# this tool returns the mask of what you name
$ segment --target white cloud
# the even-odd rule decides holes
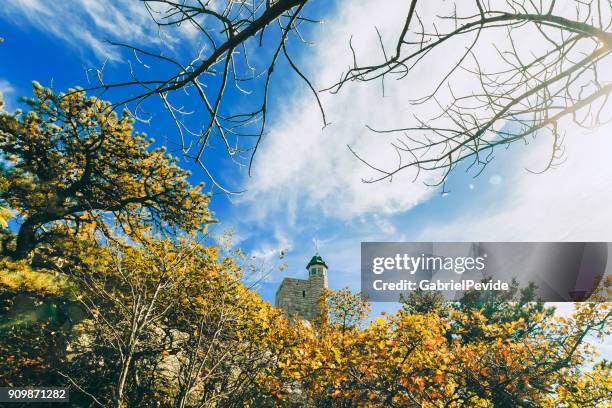
[[[119,60],[121,51],[107,42],[109,40],[141,45],[147,48],[151,45],[157,45],[163,42],[170,46],[180,39],[171,36],[161,35],[141,2],[136,2],[129,0],[111,0],[107,1],[87,0],[58,1],[50,2],[43,0],[16,0],[3,3],[3,13],[17,23],[31,25],[38,29],[64,41],[76,49],[90,51],[100,60]],[[183,28],[172,33],[185,38],[193,37],[188,28]]]
[[[15,107],[15,88],[7,81],[3,79],[0,79],[0,99],[4,100],[4,105],[3,109],[7,111],[12,111]]]
[[[256,218],[261,219],[284,212],[290,224],[296,221],[295,207],[305,210],[322,211],[325,216],[347,219],[369,213],[390,214],[404,212],[431,197],[436,190],[425,185],[440,180],[441,172],[421,173],[417,182],[413,182],[416,175],[412,168],[401,172],[390,182],[363,184],[362,180],[381,175],[363,164],[348,150],[347,144],[369,162],[387,170],[396,168],[399,160],[389,142],[396,141],[397,134],[374,134],[366,129],[366,124],[382,129],[402,127],[413,123],[413,115],[427,118],[438,114],[440,108],[431,104],[413,105],[408,101],[430,93],[465,50],[460,44],[454,43],[433,52],[412,70],[406,78],[396,82],[393,77],[386,78],[384,98],[381,81],[350,83],[337,94],[320,93],[330,125],[322,131],[322,121],[312,95],[300,88],[293,94],[276,98],[274,105],[281,106],[255,158],[254,176],[249,180],[247,199],[257,204],[253,206]],[[357,3],[345,2],[327,20],[323,30],[314,38],[314,49],[308,50],[302,61],[309,69],[310,77],[319,88],[335,83],[343,71],[352,65],[353,56],[349,47],[350,39],[360,65],[380,63],[383,57],[375,27],[379,27],[388,55],[394,51],[394,43],[403,25],[410,2],[396,0],[386,1],[383,7],[379,1],[371,0]],[[502,63],[494,46],[508,43],[506,30],[490,30],[474,51],[485,70],[499,69]],[[437,29],[444,31],[445,22],[433,17],[451,10],[454,2],[428,2],[419,4],[418,12],[424,22],[436,21]],[[453,82],[453,95],[468,95],[480,86],[477,76],[459,70]],[[530,52],[547,45],[543,42],[527,41],[533,32],[527,27],[513,39]],[[505,185],[505,177],[497,174],[491,178],[492,185]],[[442,87],[440,100],[450,99],[450,90]],[[466,46],[471,38],[465,37]]]
[[[291,239],[284,233],[277,229],[274,233],[271,239],[260,242],[258,246],[250,252],[251,257],[257,261],[264,264],[268,264],[283,257],[285,253],[290,252],[293,248],[293,244]]]
[[[589,133],[572,126],[566,126],[568,133],[565,142],[565,161],[557,167],[541,174],[531,174],[524,169],[541,169],[550,151],[550,140],[545,138],[522,149],[519,159],[510,166],[501,186],[506,192],[504,201],[488,203],[479,202],[467,209],[462,216],[451,219],[444,218],[432,223],[421,233],[421,239],[428,240],[509,241],[612,241],[612,163],[609,159],[612,148],[612,123]]]
[[[295,202],[301,209],[321,211],[326,215],[342,218],[349,218],[370,212],[390,213],[407,210],[417,202],[426,199],[433,191],[420,183],[412,183],[414,174],[407,173],[389,182],[366,184],[361,181],[372,177],[372,170],[362,165],[348,149],[347,144],[374,162],[389,160],[389,136],[373,135],[366,129],[365,124],[389,125],[401,123],[401,119],[409,113],[406,102],[409,94],[413,95],[415,82],[403,81],[392,84],[383,99],[381,83],[373,82],[349,86],[337,95],[321,94],[330,125],[322,131],[322,120],[312,94],[302,90],[286,99],[276,99],[275,106],[282,106],[271,127],[269,133],[255,159],[254,177],[249,182],[247,198],[259,203],[264,199],[267,204],[254,206],[259,218],[287,209],[290,222],[295,216],[292,209]],[[384,12],[380,12],[380,2],[368,1],[357,4],[345,3],[339,10],[339,14],[331,17],[315,40],[316,45],[303,60],[308,67],[314,83],[320,87],[331,84],[352,61],[349,46],[350,38],[364,60],[380,61],[381,53],[374,26],[385,27],[383,34],[386,40],[392,39],[400,31],[408,4],[402,1],[389,1],[385,3]]]

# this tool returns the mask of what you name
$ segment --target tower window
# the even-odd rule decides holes
[[[302,294],[302,295],[305,299],[306,293],[303,289]]]

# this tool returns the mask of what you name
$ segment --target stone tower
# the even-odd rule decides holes
[[[284,278],[276,293],[275,300],[275,305],[280,308],[290,317],[296,317],[313,322],[319,314],[319,300],[328,286],[328,267],[319,254],[315,254],[308,263],[306,267],[308,274],[308,279]]]

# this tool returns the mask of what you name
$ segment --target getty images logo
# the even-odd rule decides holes
[[[456,301],[468,290],[487,290],[498,291],[498,289],[484,284],[477,288],[480,283],[492,282],[520,288],[533,288],[535,297],[547,302],[592,301],[612,301],[611,295],[601,283],[610,281],[612,244],[607,242],[361,242],[361,288],[363,296],[371,301],[384,301],[395,302],[401,300],[401,295],[407,296],[414,290],[440,290],[445,299]]]
[[[379,275],[387,271],[393,270],[398,271],[405,271],[413,275],[419,271],[451,271],[457,274],[461,274],[475,271],[480,272],[484,270],[486,266],[485,262],[487,255],[485,254],[475,257],[468,256],[458,257],[446,257],[422,254],[419,256],[413,256],[405,253],[403,254],[397,254],[392,257],[375,257],[372,261],[372,273]]]

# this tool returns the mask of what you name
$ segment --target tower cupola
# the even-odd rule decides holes
[[[327,275],[327,269],[328,269],[327,265],[318,253],[313,256],[305,268],[309,271],[309,277],[322,277]]]

